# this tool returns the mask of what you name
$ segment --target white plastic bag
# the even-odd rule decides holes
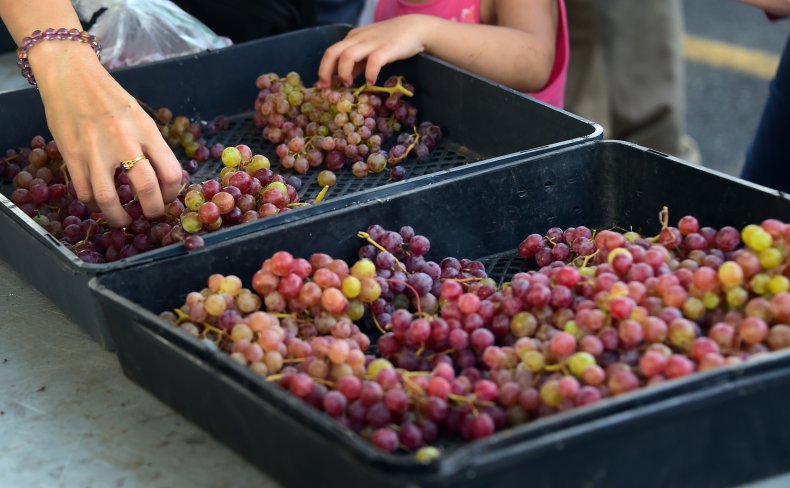
[[[90,32],[98,38],[102,46],[102,64],[110,69],[150,62],[211,49],[217,49],[229,46],[232,40],[218,36],[201,22],[168,0],[74,0],[73,2],[81,18],[90,19],[94,13],[103,8],[108,9],[100,14]]]

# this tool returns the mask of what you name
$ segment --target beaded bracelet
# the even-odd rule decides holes
[[[37,86],[35,78],[31,70],[28,58],[28,51],[35,45],[41,42],[51,40],[67,40],[76,41],[88,44],[92,47],[97,57],[101,59],[101,46],[95,36],[86,31],[80,31],[76,29],[69,30],[65,28],[56,29],[50,28],[42,32],[38,30],[34,31],[30,37],[25,37],[22,41],[22,45],[16,50],[18,57],[17,64],[21,71],[22,76],[26,78],[31,85]]]

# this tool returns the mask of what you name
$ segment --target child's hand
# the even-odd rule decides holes
[[[405,15],[352,30],[348,34],[345,39],[333,45],[326,50],[319,68],[319,81],[322,86],[331,86],[332,75],[336,72],[342,82],[348,85],[352,84],[354,78],[364,70],[367,84],[374,84],[383,66],[395,61],[409,58],[424,51],[434,18],[423,15]]]

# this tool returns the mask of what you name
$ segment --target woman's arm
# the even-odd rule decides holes
[[[368,83],[374,83],[383,65],[424,52],[520,91],[537,91],[544,87],[548,81],[554,61],[558,12],[555,0],[495,0],[494,17],[489,25],[465,24],[425,15],[406,15],[352,30],[344,40],[330,47],[326,52],[318,70],[321,83],[328,84],[336,71],[343,82],[350,84],[366,63],[365,76]]]
[[[158,217],[164,213],[164,203],[176,199],[181,179],[180,165],[158,130],[154,121],[102,66],[89,45],[73,41],[42,41],[30,49],[28,58],[44,104],[49,128],[67,165],[79,199],[99,207],[111,225],[126,226],[132,221],[121,205],[114,184],[113,175],[120,162],[143,154],[149,159],[138,162],[129,172],[129,178],[147,217]],[[50,28],[74,28],[82,30],[79,20],[69,0],[0,0],[0,16],[18,44],[35,30]]]

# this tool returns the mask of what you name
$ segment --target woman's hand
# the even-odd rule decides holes
[[[790,16],[790,1],[786,0],[738,0],[739,2],[757,7],[763,9],[768,13],[777,16]]]
[[[437,18],[423,15],[405,15],[351,30],[345,38],[327,49],[319,66],[319,80],[324,87],[331,84],[333,74],[337,73],[341,81],[349,86],[364,69],[367,84],[375,84],[380,71],[385,65],[395,61],[409,58],[426,50],[431,27]]]
[[[42,42],[29,51],[29,59],[45,108],[49,128],[63,157],[80,200],[101,210],[109,224],[119,227],[128,225],[132,220],[121,205],[114,183],[114,173],[122,161],[145,155],[146,159],[137,162],[127,175],[147,217],[154,218],[163,215],[165,203],[172,201],[177,197],[182,175],[180,165],[159,131],[155,122],[100,64],[89,45],[69,42]]]

